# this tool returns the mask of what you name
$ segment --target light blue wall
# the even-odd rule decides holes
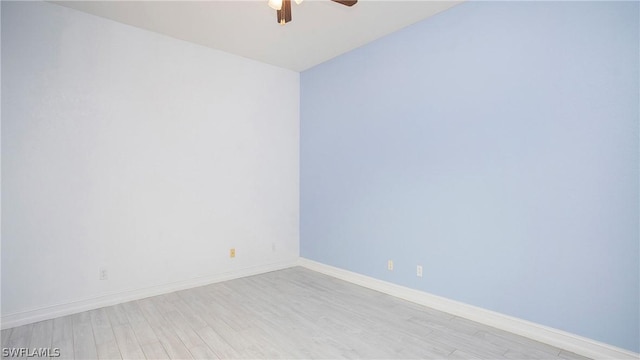
[[[639,150],[639,2],[548,2],[538,3],[480,2],[466,3],[306,71],[301,76],[301,255],[307,258],[585,336],[634,351],[639,351]],[[424,265],[424,279],[415,277],[416,264]],[[395,260],[395,272],[386,271],[387,259]]]

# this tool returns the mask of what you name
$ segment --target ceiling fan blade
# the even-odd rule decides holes
[[[278,23],[283,24],[290,22],[292,20],[291,9],[291,0],[283,0],[281,10],[277,10],[277,19]]]
[[[331,0],[333,1],[341,4],[347,6],[351,7],[352,6],[356,4],[358,0]]]

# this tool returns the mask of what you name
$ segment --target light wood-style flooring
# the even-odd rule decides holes
[[[60,348],[61,359],[209,359],[224,358],[279,359],[284,358],[307,359],[314,358],[399,359],[414,358],[433,359],[586,359],[573,353],[393,297],[299,267],[224,282],[130,302],[5,330],[1,334],[2,348]]]

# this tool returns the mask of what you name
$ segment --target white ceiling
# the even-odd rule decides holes
[[[352,8],[327,0],[307,0],[299,5],[292,2],[293,21],[283,26],[277,23],[275,10],[268,7],[267,0],[215,1],[55,1],[55,3],[99,16],[187,41],[296,71],[302,71],[453,6],[461,1],[389,1],[361,0]]]

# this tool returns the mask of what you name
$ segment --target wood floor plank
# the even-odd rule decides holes
[[[28,347],[31,337],[33,330],[34,324],[28,324],[14,328],[9,339],[8,343],[8,347]]]
[[[208,324],[203,320],[201,316],[189,307],[188,304],[181,299],[176,300],[172,303],[177,307],[178,310],[184,317],[193,329],[196,329],[208,326]]]
[[[498,330],[491,331],[481,330],[474,335],[478,338],[485,342],[491,343],[500,348],[505,350],[505,356],[508,357],[506,352],[519,353],[524,349],[528,354],[534,354],[538,357],[542,356],[555,358],[559,355],[560,349],[512,334]]]
[[[132,329],[133,329],[137,339],[140,344],[146,344],[158,342],[159,340],[152,328],[147,322],[138,322],[131,324]]]
[[[469,354],[483,358],[503,359],[504,357],[505,349],[490,343],[486,343],[467,334],[456,332],[453,330],[444,329],[442,330],[436,330],[431,333],[431,342],[448,346]]]
[[[59,348],[60,356],[58,359],[74,359],[75,357],[74,353],[73,334],[73,321],[72,316],[66,316],[53,319],[52,348]]]
[[[96,344],[96,349],[98,356],[99,360],[108,359],[112,359],[116,360],[123,359],[117,344],[114,339],[114,341],[110,341],[105,343],[100,344]]]
[[[123,359],[139,359],[144,358],[144,353],[138,342],[134,332],[130,324],[126,324],[122,325],[118,325],[113,327],[113,332],[114,334]]]
[[[166,320],[155,307],[155,306],[150,298],[145,298],[147,299],[138,300],[137,303],[145,319],[150,326],[155,327],[162,327],[169,324]]]
[[[137,302],[135,301],[125,303],[121,304],[126,317],[127,317],[129,323],[132,324],[142,322],[147,322]]]
[[[155,342],[143,344],[141,346],[146,358],[146,359],[161,360],[166,360],[170,359],[169,355],[168,355],[159,341]]]
[[[196,358],[205,358],[214,359],[218,357],[191,327],[187,319],[178,311],[171,311],[164,316],[170,321],[175,332],[182,342],[192,354]]]
[[[89,311],[95,340],[97,353],[99,359],[121,359],[122,357],[112,329],[109,317],[105,308]]]
[[[128,319],[135,334],[138,341],[141,345],[155,343],[159,342],[158,338],[152,328],[147,321],[137,301],[133,301],[128,303],[123,304]]]
[[[203,328],[199,328],[196,332],[201,338],[209,347],[215,353],[217,357],[222,359],[237,358],[239,357],[239,353],[227,342],[210,327],[208,326]]]
[[[2,348],[6,348],[8,344],[9,340],[12,331],[12,327],[8,329],[2,330],[0,334],[0,340]]]
[[[302,268],[297,267],[195,288],[126,303],[2,331],[2,347],[59,347],[61,358],[74,359],[184,359],[197,358],[210,359],[285,358],[306,359],[329,358],[360,359],[364,358],[389,359],[554,359],[583,360],[587,359],[555,347],[403,300]]]
[[[7,348],[11,349],[16,350],[23,348],[28,348],[33,330],[34,324],[28,324],[26,325],[20,326],[13,329],[7,344]],[[28,358],[26,353],[19,353],[20,356],[10,357],[20,359],[26,359]]]
[[[588,360],[588,358],[565,350],[561,350],[559,355],[557,356],[561,359],[568,360]]]
[[[161,296],[156,296],[149,299],[153,302],[153,303],[155,307],[160,313],[164,315],[165,314],[176,310],[176,306],[168,300],[167,296],[165,295],[159,295]]]
[[[89,312],[83,312],[71,316],[73,323],[73,345],[75,357],[79,359],[98,359],[97,351]]]
[[[175,333],[170,324],[156,307],[152,298],[149,298],[137,301],[141,311],[150,326],[167,354],[172,359],[191,359],[193,357],[189,351]]]
[[[171,359],[193,359],[193,356],[189,350],[185,346],[175,333],[167,328],[159,328],[155,327],[154,330],[160,342],[168,355]]]
[[[468,353],[461,350],[456,350],[446,357],[448,358],[446,359],[468,360],[481,360],[485,358],[478,356],[477,355]]]
[[[130,323],[127,317],[125,309],[122,303],[117,305],[111,306],[105,308],[112,326],[113,327],[121,325],[126,325]]]
[[[31,348],[50,348],[52,343],[53,329],[53,320],[46,320],[34,324],[30,341],[29,346]]]

